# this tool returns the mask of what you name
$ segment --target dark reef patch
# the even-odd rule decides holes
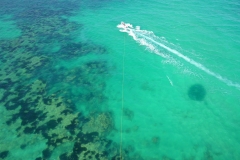
[[[4,152],[0,152],[0,158],[4,159],[5,158],[8,156],[9,152],[10,151],[2,151]]]
[[[69,59],[77,57],[84,56],[88,54],[105,54],[107,52],[105,48],[99,45],[93,44],[91,42],[87,43],[83,43],[79,42],[77,43],[72,43],[62,44],[60,51],[58,53],[60,58],[67,59]]]
[[[46,159],[50,158],[51,154],[51,151],[48,149],[46,149],[42,151],[43,158]]]
[[[36,128],[30,127],[26,127],[26,129],[25,127],[23,131],[25,134],[29,134],[34,133],[35,129]]]
[[[11,147],[15,149],[19,146],[20,150],[27,150],[30,144],[36,143],[40,140],[46,147],[37,151],[39,153],[32,158],[37,160],[52,159],[52,154],[57,147],[61,147],[68,143],[72,145],[71,148],[60,153],[56,159],[113,159],[113,157],[119,157],[118,144],[114,143],[106,137],[113,130],[114,126],[113,115],[108,111],[102,112],[100,107],[106,107],[107,98],[104,91],[106,86],[105,81],[110,70],[109,62],[98,57],[107,53],[106,48],[90,41],[78,42],[74,42],[74,38],[72,34],[80,29],[84,25],[70,21],[62,17],[67,17],[74,13],[74,9],[79,9],[79,4],[76,0],[66,1],[60,1],[56,0],[50,1],[45,0],[41,1],[37,0],[33,1],[28,0],[16,1],[10,3],[6,0],[0,1],[0,13],[8,14],[12,15],[11,20],[15,20],[16,26],[22,31],[19,37],[7,40],[0,40],[0,60],[2,64],[0,71],[0,88],[3,93],[0,100],[1,104],[8,114],[2,124],[12,130],[17,138],[9,145],[5,143],[0,149],[0,159],[6,158],[11,150]],[[94,58],[88,61],[83,61],[76,66],[71,68],[65,67],[69,64],[76,58],[80,58],[89,55]],[[25,141],[28,136],[36,136],[37,138],[30,141]],[[85,114],[79,113],[86,110],[90,113]],[[59,48],[55,50],[50,49],[54,47]],[[86,106],[86,108],[79,108],[79,106]],[[65,65],[58,63],[62,61]],[[127,157],[127,152],[123,151]],[[10,156],[15,156],[12,152]],[[24,140],[20,142],[21,137]]]
[[[64,153],[60,155],[59,158],[61,160],[67,160],[68,158],[68,154],[66,153]]]
[[[25,144],[24,144],[20,145],[21,150],[22,149],[25,149],[27,145]]]
[[[195,85],[190,86],[188,90],[188,95],[191,100],[199,101],[203,101],[206,95],[206,91],[204,87],[200,84],[193,84]]]

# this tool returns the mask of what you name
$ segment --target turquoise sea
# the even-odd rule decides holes
[[[140,0],[103,0],[83,1],[69,0],[34,0],[18,0],[14,1],[0,0],[0,101],[0,159],[13,160],[188,160],[240,160],[240,32],[240,0],[217,0],[190,1],[176,0],[164,1],[150,0],[146,1]],[[134,26],[126,30],[117,28],[121,20]]]

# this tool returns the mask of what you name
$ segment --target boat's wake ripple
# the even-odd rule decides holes
[[[168,61],[175,64],[180,65],[182,65],[180,63],[171,56],[171,54],[173,54],[178,57],[193,65],[199,69],[212,76],[223,82],[228,85],[231,86],[235,87],[240,90],[240,84],[232,82],[232,81],[224,77],[219,74],[212,71],[200,63],[197,62],[183,54],[177,50],[170,47],[168,46],[171,46],[169,42],[168,42],[163,38],[161,38],[157,36],[151,31],[136,29],[131,28],[127,28],[127,29],[123,31],[126,32],[137,42],[141,45],[145,46],[148,50],[162,57]]]

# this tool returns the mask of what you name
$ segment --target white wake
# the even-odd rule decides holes
[[[119,31],[124,32],[125,32],[132,37],[135,41],[141,45],[145,46],[148,50],[166,59],[166,61],[171,61],[169,62],[174,63],[180,65],[170,54],[173,54],[181,58],[187,62],[193,65],[199,69],[212,76],[223,82],[228,85],[231,86],[235,87],[240,90],[240,84],[232,82],[232,81],[224,77],[219,74],[212,71],[200,63],[197,62],[190,58],[185,55],[184,55],[175,49],[171,48],[168,42],[162,38],[158,37],[151,31],[137,29],[131,28],[127,28]],[[164,52],[164,51],[168,51],[169,52]]]

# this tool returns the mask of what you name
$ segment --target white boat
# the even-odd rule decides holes
[[[122,23],[116,26],[119,28],[124,29],[132,29],[134,27],[129,23],[120,22]]]

